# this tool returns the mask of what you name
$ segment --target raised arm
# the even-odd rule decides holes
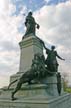
[[[66,60],[64,59],[57,54],[57,57],[62,60]]]
[[[47,55],[50,51],[50,49],[46,48],[45,44],[43,45],[46,50]]]

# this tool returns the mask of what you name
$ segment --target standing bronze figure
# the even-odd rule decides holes
[[[55,46],[51,46],[51,50],[45,47],[45,44],[44,47],[46,50],[47,57],[45,62],[49,71],[53,72],[57,72],[58,71],[58,67],[59,65],[57,61],[57,58],[55,57],[57,57],[62,60],[66,60],[62,58],[57,54],[57,51],[55,51]]]
[[[35,35],[36,27],[38,30],[40,26],[38,26],[40,25],[36,23],[34,17],[32,16],[32,12],[29,12],[26,18],[25,24],[26,28],[26,32],[23,38],[26,36],[30,36],[28,35],[31,34]]]

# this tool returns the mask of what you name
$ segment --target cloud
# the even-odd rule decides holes
[[[59,54],[67,60],[65,62],[59,60],[60,68],[58,69],[62,72],[66,72],[70,73],[71,68],[71,50],[70,52],[71,46],[71,20],[70,22],[71,14],[71,3],[69,0],[68,2],[57,4],[59,5],[51,6],[44,6],[39,10],[34,12],[34,14],[36,21],[40,24],[40,28],[41,29],[37,30],[37,36],[38,36],[43,39],[46,43],[46,45],[50,46],[52,45],[56,45],[56,48]],[[27,8],[24,5],[20,12],[17,16],[14,14],[16,11],[16,5],[12,4],[9,0],[1,0],[0,3],[0,76],[3,76],[1,77],[0,78],[1,81],[3,77],[3,82],[1,82],[0,87],[1,87],[8,84],[7,77],[9,80],[9,76],[12,74],[17,72],[18,71],[19,63],[19,58],[20,54],[18,42],[22,40],[21,39],[23,35],[20,31],[19,33],[19,28],[20,28],[25,19],[25,17],[23,17],[22,13],[25,13]],[[24,30],[24,26],[22,29]],[[6,83],[4,82],[7,81]]]
[[[70,1],[68,0],[44,0],[47,4],[51,5],[55,5],[63,2]]]
[[[16,11],[16,6],[12,4],[9,0],[2,0],[0,1],[0,76],[2,76],[2,78],[0,77],[1,80],[3,78],[3,79],[5,79],[5,80],[2,81],[5,81],[6,80],[7,81],[7,83],[5,83],[6,85],[8,82],[6,79],[8,78],[8,76],[10,76],[11,74],[18,72],[18,67],[19,67],[19,55],[21,55],[19,54],[19,46],[18,43],[19,43],[19,41],[21,41],[21,39],[23,34],[18,31],[19,25],[22,24],[22,21],[24,21],[24,18],[22,14],[22,11],[25,12],[27,10],[25,9],[24,5],[23,8],[21,9],[21,13],[17,16],[13,14]],[[5,74],[7,78],[5,78]],[[4,86],[4,83],[3,83],[3,86]],[[1,85],[0,87],[2,87]],[[4,75],[4,78],[3,78]],[[2,83],[2,82],[1,82]],[[2,84],[1,84],[2,85]]]
[[[9,77],[11,76],[5,75],[1,75],[0,73],[0,78],[1,84],[0,82],[0,87],[2,87],[9,84]]]
[[[48,3],[52,0],[43,0]]]
[[[37,35],[45,41],[49,46],[54,45],[56,46],[56,49],[61,56],[67,60],[63,61],[58,60],[60,65],[59,67],[59,71],[64,72],[70,73],[71,71],[71,49],[70,51],[71,47],[71,2],[69,1],[68,1],[64,3],[60,3],[57,5],[45,6],[40,9],[40,10],[35,12],[34,15],[36,20],[40,25],[40,29],[41,30],[37,31]]]

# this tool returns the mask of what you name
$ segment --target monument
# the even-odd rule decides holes
[[[58,71],[58,65],[59,65],[56,58],[57,57],[62,60],[65,60],[59,56],[55,50],[55,46],[52,46],[51,49],[46,48],[45,43],[40,39],[36,36],[36,28],[38,29],[40,28],[39,24],[37,24],[33,16],[32,17],[32,12],[29,12],[26,18],[25,25],[26,27],[26,31],[20,43],[19,42],[20,50],[20,59],[19,72],[18,72],[10,77],[10,83],[8,87],[4,88],[1,89],[0,98],[0,108],[44,108],[42,107],[49,108],[70,108],[71,106],[71,95],[68,93],[66,93],[63,91],[62,80],[60,73]],[[48,55],[46,59],[45,60],[45,56],[43,53],[43,48],[47,49],[46,50],[46,54]]]

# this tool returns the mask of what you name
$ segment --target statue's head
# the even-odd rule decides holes
[[[51,49],[54,50],[55,48],[54,44],[52,47],[51,45]]]
[[[32,16],[33,13],[31,11],[27,14],[30,15]]]

